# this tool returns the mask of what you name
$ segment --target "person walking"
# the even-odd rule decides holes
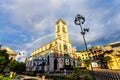
[[[64,69],[64,75],[66,75],[66,69]]]

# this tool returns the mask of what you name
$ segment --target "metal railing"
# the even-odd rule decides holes
[[[97,80],[120,80],[120,73],[116,71],[116,72],[103,71],[94,71],[94,72],[96,79]],[[89,71],[89,73],[92,77],[92,71]]]

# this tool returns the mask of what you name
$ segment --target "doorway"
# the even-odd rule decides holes
[[[58,62],[56,58],[54,61],[54,70],[57,70],[57,64]]]

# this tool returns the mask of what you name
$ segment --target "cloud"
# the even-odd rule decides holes
[[[82,35],[79,33],[81,32],[80,27],[74,24],[74,16],[75,18],[76,14],[80,14],[84,16],[86,20],[84,24],[81,26],[84,28],[88,28],[91,30],[85,35],[86,41],[87,43],[92,45],[93,47],[94,45],[90,43],[94,43],[92,42],[98,43],[101,39],[103,42],[108,40],[111,41],[115,41],[120,39],[118,37],[120,36],[116,31],[120,32],[120,22],[119,24],[120,18],[120,10],[118,10],[120,2],[119,0],[110,1],[98,0],[91,0],[93,1],[85,0],[68,0],[70,1],[64,0],[9,0],[11,1],[7,0],[6,1],[2,1],[0,7],[0,14],[2,14],[3,18],[4,18],[2,24],[6,24],[11,25],[6,27],[2,30],[0,30],[1,33],[10,33],[20,36],[14,38],[9,45],[16,49],[17,48],[15,47],[24,49],[25,46],[27,53],[28,51],[27,55],[36,48],[37,48],[50,41],[54,39],[53,35],[51,36],[55,31],[55,22],[60,18],[62,18],[67,23],[68,27],[69,36],[71,40],[73,46],[76,46],[76,50],[78,47],[82,47],[84,44]],[[111,36],[114,36],[114,40],[111,40]]]
[[[25,51],[20,51],[18,55],[17,53],[16,59],[17,61],[24,62],[27,56],[27,52]]]
[[[93,45],[89,44],[88,43],[87,48],[92,48],[92,46]]]

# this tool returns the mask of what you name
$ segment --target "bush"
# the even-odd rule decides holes
[[[91,80],[93,79],[89,76],[87,76],[83,79],[87,80]]]
[[[12,80],[6,77],[3,76],[5,75],[0,74],[0,80]]]
[[[3,80],[4,78],[4,77],[1,73],[0,75],[0,80]]]
[[[34,72],[24,72],[24,75],[35,76],[36,76],[36,73]]]
[[[74,67],[73,69],[73,73],[66,77],[70,80],[91,80],[90,75],[89,77],[86,71],[81,71],[78,67]]]

